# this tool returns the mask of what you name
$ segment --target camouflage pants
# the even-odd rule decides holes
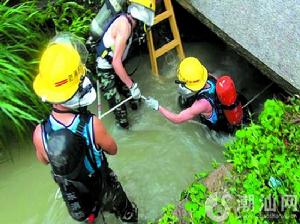
[[[101,69],[97,69],[97,74],[103,94],[104,98],[108,101],[109,107],[111,108],[118,104],[122,101],[121,95],[122,95],[127,98],[127,97],[131,96],[129,89],[126,86],[119,78],[115,73],[113,69],[109,69],[105,70]],[[121,127],[128,128],[129,123],[128,122],[126,105],[124,104],[114,110],[115,118],[118,123]]]

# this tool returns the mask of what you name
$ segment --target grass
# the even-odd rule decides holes
[[[210,224],[220,222],[229,224],[260,223],[299,223],[299,203],[296,202],[300,196],[300,164],[299,160],[300,144],[300,99],[294,98],[285,103],[274,99],[266,101],[257,121],[253,121],[249,126],[241,129],[236,132],[233,141],[228,143],[224,152],[228,162],[232,164],[232,169],[223,182],[221,179],[216,182],[217,192],[210,192],[210,189],[203,185],[203,174],[196,175],[194,181],[181,195],[182,205],[177,207],[173,204],[169,204],[163,208],[163,215],[158,222],[159,224],[180,223],[188,223],[199,224],[205,223]]]
[[[11,140],[18,138],[22,138],[32,131],[32,127],[47,115],[49,110],[49,105],[42,103],[33,91],[32,84],[34,78],[38,72],[38,65],[41,54],[47,43],[57,32],[64,31],[69,31],[83,39],[87,37],[90,23],[96,12],[92,12],[99,1],[92,1],[92,6],[82,1],[69,1],[65,0],[51,1],[45,1],[43,7],[39,8],[41,6],[40,1],[36,0],[28,1],[19,1],[22,2],[13,6],[9,0],[0,2],[0,93],[0,162],[3,161],[3,155],[8,155],[9,153],[3,151]]]
[[[29,130],[28,128],[40,120],[48,109],[47,105],[41,103],[35,94],[32,88],[32,81],[37,72],[38,60],[40,50],[47,40],[43,27],[46,17],[39,13],[39,10],[34,2],[30,1],[11,7],[8,6],[8,0],[0,4],[0,68],[0,121],[0,148],[4,148],[10,139],[11,135],[15,134],[20,137]]]

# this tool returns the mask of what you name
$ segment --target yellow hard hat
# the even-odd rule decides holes
[[[135,3],[143,6],[155,12],[156,6],[156,1],[154,0],[129,0],[129,3]]]
[[[184,59],[183,59],[180,64],[177,73],[178,71],[177,76],[179,80],[179,81],[184,82],[186,87],[193,91],[198,91],[202,88],[203,88],[207,80],[208,74],[207,70],[196,57],[188,57]]]
[[[51,103],[62,103],[70,99],[76,92],[78,90],[81,77],[85,75],[85,66],[81,62],[80,56],[78,52],[69,44],[58,44],[54,43],[54,44],[48,46],[42,56],[39,66],[39,73],[36,77],[33,83],[33,88],[37,95],[42,98],[43,101],[47,101]]]

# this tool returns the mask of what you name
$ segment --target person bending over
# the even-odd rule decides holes
[[[123,13],[112,19],[111,23],[107,24],[102,37],[96,47],[97,55],[96,64],[97,62],[97,74],[104,97],[108,102],[110,109],[121,102],[121,94],[127,97],[131,96],[136,100],[140,99],[141,93],[137,83],[134,82],[130,77],[123,64],[123,62],[126,58],[130,47],[131,46],[134,32],[141,26],[148,27],[152,26],[154,21],[155,4],[155,0],[129,0],[130,3],[128,7],[128,13]],[[125,103],[114,111],[117,123],[123,128],[129,128],[129,124],[127,116],[127,111]],[[136,104],[134,108],[138,107],[136,103],[131,101],[131,104]]]

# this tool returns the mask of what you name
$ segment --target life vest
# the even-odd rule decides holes
[[[114,21],[120,17],[121,16],[125,16],[132,27],[132,23],[130,19],[127,17],[127,13],[120,13],[111,18],[107,24],[106,24],[104,29],[103,35],[99,40],[96,46],[96,52],[98,68],[107,69],[107,68],[111,68],[111,64],[113,59],[113,54],[114,46],[105,46],[108,44],[104,42],[111,42],[111,40],[107,40],[107,38],[111,38],[110,37],[106,35]],[[131,34],[128,40],[127,39],[127,44],[123,54],[122,56],[122,60],[125,60],[132,42],[133,33],[131,31]]]
[[[185,104],[184,102],[184,107],[190,107],[196,100],[205,99],[211,104],[212,108],[212,113],[210,117],[209,118],[205,117],[202,115],[200,115],[202,121],[203,119],[207,120],[210,124],[214,125],[218,122],[219,118],[219,111],[218,100],[216,94],[216,80],[213,76],[209,75],[208,78],[207,82],[209,85],[209,87],[205,88],[203,88],[194,95],[186,99]]]
[[[50,115],[50,117],[42,123],[42,132],[44,145],[52,170],[53,177],[55,181],[59,186],[64,200],[70,214],[75,220],[80,221],[84,220],[93,213],[98,213],[99,207],[99,200],[101,192],[102,181],[104,174],[103,169],[105,165],[103,161],[102,149],[97,149],[93,140],[92,123],[92,115],[77,114],[69,126],[65,126]]]
[[[242,123],[243,119],[243,112],[242,105],[239,99],[233,80],[229,76],[225,75],[218,78],[216,84],[216,92],[223,111],[223,113],[229,124],[236,126],[240,125]]]

